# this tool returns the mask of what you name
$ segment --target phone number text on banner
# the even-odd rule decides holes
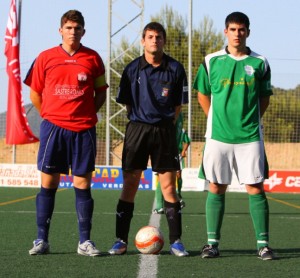
[[[0,164],[0,187],[34,187],[39,188],[41,183],[40,180],[40,174],[37,170],[35,164]]]

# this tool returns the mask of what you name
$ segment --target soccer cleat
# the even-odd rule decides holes
[[[164,208],[159,208],[161,209],[154,209],[152,213],[155,214],[164,214]]]
[[[50,251],[50,245],[45,241],[41,239],[37,239],[33,241],[33,248],[29,250],[29,254],[32,255],[39,255],[48,254]]]
[[[220,254],[219,251],[218,247],[215,245],[205,245],[202,250],[201,254],[201,258],[215,258],[219,257]]]
[[[184,201],[182,200],[184,199],[180,199],[180,205],[182,210],[186,205]]]
[[[258,251],[257,254],[258,258],[262,259],[263,260],[271,260],[275,259],[275,256],[273,251],[270,247],[266,246],[265,247],[261,247]]]
[[[179,239],[177,240],[172,244],[171,243],[170,249],[170,253],[177,256],[181,257],[186,256],[190,255],[189,254],[185,249],[185,248],[182,242]]]
[[[122,255],[126,253],[127,251],[127,243],[120,239],[117,239],[110,250],[107,252],[111,255]]]
[[[77,253],[81,255],[88,256],[100,256],[101,254],[101,253],[97,248],[96,250],[95,244],[94,242],[90,240],[87,240],[81,244],[79,242],[77,250]]]

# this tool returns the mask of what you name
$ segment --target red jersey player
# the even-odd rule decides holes
[[[105,79],[105,69],[101,58],[97,52],[84,46],[80,42],[85,33],[83,16],[78,10],[70,10],[62,16],[59,31],[62,38],[62,44],[42,52],[34,62],[24,81],[30,88],[30,96],[31,100],[43,119],[40,129],[40,144],[38,156],[38,168],[41,172],[41,189],[36,198],[37,228],[38,226],[37,238],[28,254],[33,255],[47,254],[50,250],[48,239],[49,228],[54,206],[55,196],[60,180],[60,174],[68,174],[70,169],[74,177],[73,182],[75,191],[79,233],[78,254],[89,256],[100,256],[100,251],[96,249],[95,244],[90,240],[91,222],[93,211],[93,200],[91,194],[91,185],[92,173],[95,168],[96,144],[96,134],[97,112],[105,102],[107,85]]]

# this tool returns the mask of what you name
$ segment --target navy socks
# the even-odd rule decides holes
[[[37,238],[45,241],[48,242],[48,237],[50,225],[50,223],[52,216],[54,208],[55,200],[55,196],[57,189],[48,189],[41,187],[41,191],[37,194],[36,199],[36,218],[38,229],[38,233]]]
[[[92,226],[92,218],[94,206],[94,202],[91,196],[91,189],[79,189],[74,187],[75,191],[76,199],[76,207],[78,223],[79,232],[80,240],[80,244],[86,241],[86,240],[90,240],[90,234]]]

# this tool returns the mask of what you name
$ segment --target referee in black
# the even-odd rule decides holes
[[[166,31],[160,23],[150,22],[144,28],[141,41],[145,53],[127,65],[122,75],[116,102],[126,105],[129,121],[126,128],[122,157],[123,187],[116,209],[116,241],[108,252],[112,255],[120,255],[126,253],[131,220],[133,215],[135,196],[139,185],[142,172],[147,168],[149,157],[151,161],[152,170],[158,173],[165,202],[165,212],[169,228],[170,253],[179,256],[187,256],[188,253],[180,239],[182,232],[181,209],[179,200],[176,191],[176,171],[180,169],[175,131],[175,122],[181,110],[181,105],[188,102],[188,87],[186,74],[183,65],[163,52],[166,41]]]

